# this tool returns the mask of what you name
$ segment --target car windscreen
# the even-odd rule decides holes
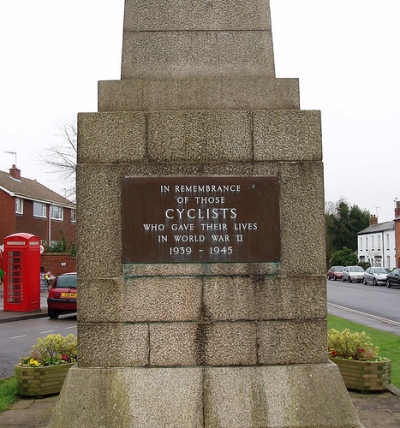
[[[77,280],[77,279],[76,275],[68,275],[64,276],[59,276],[57,279],[55,285],[54,283],[54,288],[76,288]]]
[[[375,271],[373,272],[380,274],[385,274],[389,272],[384,268],[378,268],[373,270]]]
[[[364,270],[363,268],[359,267],[354,267],[350,269],[350,271],[355,272],[363,272]]]

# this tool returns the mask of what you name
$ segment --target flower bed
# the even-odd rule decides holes
[[[63,385],[66,376],[70,367],[71,367],[76,363],[68,363],[59,365],[36,367],[24,367],[19,365],[15,366],[14,372],[17,380],[17,394],[24,396],[42,396],[59,393]]]
[[[345,384],[346,388],[365,392],[372,391],[381,391],[386,389],[390,385],[391,373],[391,360],[373,361],[348,360],[339,358],[331,358],[331,361],[335,363],[338,367]]]
[[[60,392],[69,368],[73,366],[77,360],[77,340],[75,336],[71,334],[65,337],[58,335],[51,334],[44,338],[40,338],[30,352],[30,356],[22,358],[20,363],[14,369],[15,376],[17,380],[17,394],[25,396],[43,396],[58,393]]]
[[[365,332],[359,333],[351,333],[348,328],[341,332],[331,328],[328,333],[328,341],[329,359],[337,365],[344,381],[345,385],[348,389],[353,389],[365,392],[372,391],[381,391],[386,389],[390,385],[391,375],[391,361],[378,356],[379,349],[372,344],[370,338],[366,336]]]

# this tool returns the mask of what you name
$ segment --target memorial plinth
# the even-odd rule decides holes
[[[78,365],[70,370],[49,427],[172,427],[176,428],[361,427],[336,366],[328,361],[325,262],[324,195],[320,112],[300,110],[298,80],[275,78],[269,0],[180,1],[126,0],[125,7],[121,81],[99,82],[99,112],[78,114],[77,208],[78,212]]]

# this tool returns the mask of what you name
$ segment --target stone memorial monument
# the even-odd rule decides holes
[[[98,112],[78,114],[77,206],[78,210],[78,365],[70,370],[49,427],[176,428],[361,427],[336,366],[328,361],[324,225],[324,195],[320,112],[300,110],[298,79],[277,79],[275,75],[269,0],[125,0],[121,80],[98,82]]]

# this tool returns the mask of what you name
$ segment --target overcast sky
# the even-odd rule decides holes
[[[276,77],[298,77],[300,81],[301,109],[322,110],[322,121],[326,200],[335,202],[342,197],[350,203],[378,215],[380,222],[392,220],[394,212],[394,198],[400,198],[399,171],[400,110],[399,57],[400,29],[400,0],[271,0],[272,22]],[[16,157],[4,151],[17,152],[17,164],[25,178],[35,179],[63,195],[65,185],[53,174],[47,173],[39,157],[58,137],[57,123],[72,122],[78,112],[93,112],[97,110],[97,81],[120,79],[123,10],[124,0],[29,0],[9,1],[1,0],[0,6],[0,170],[8,171]]]

